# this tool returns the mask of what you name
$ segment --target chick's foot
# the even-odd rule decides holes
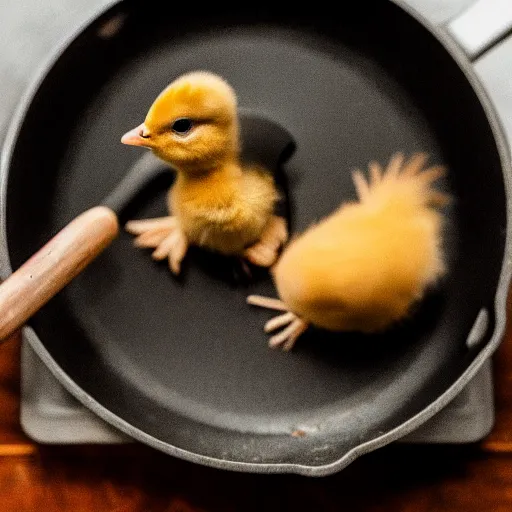
[[[183,232],[180,227],[176,217],[171,216],[167,217],[143,220],[130,221],[125,226],[126,231],[136,236],[134,243],[135,247],[146,248],[154,248],[152,258],[156,260],[161,260],[168,259],[170,269],[175,275],[179,274],[181,267],[181,263],[188,249],[188,242]]]
[[[259,241],[245,250],[244,257],[251,263],[257,266],[266,267],[272,266],[278,258],[279,249],[288,240],[288,233],[285,219],[276,216],[272,216],[267,225]]]
[[[267,333],[273,332],[278,329],[283,328],[281,332],[272,336],[269,340],[269,348],[276,348],[281,347],[283,351],[290,351],[294,346],[297,340],[300,336],[308,327],[307,323],[292,312],[288,310],[287,306],[280,300],[256,295],[252,295],[247,297],[248,304],[254,305],[283,312],[284,313],[271,319],[265,325],[263,330]]]

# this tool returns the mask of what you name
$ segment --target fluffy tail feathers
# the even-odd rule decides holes
[[[428,167],[426,165],[428,155],[424,153],[413,154],[407,161],[403,153],[395,153],[384,170],[378,162],[372,162],[368,165],[370,178],[366,179],[362,171],[356,170],[353,174],[353,179],[359,200],[363,204],[380,203],[394,201],[413,203],[417,206],[441,208],[450,202],[450,196],[432,187],[435,182],[446,174],[446,167],[437,165]]]

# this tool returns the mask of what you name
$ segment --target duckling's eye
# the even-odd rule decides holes
[[[193,125],[193,121],[187,118],[181,118],[174,121],[171,127],[172,131],[180,135],[186,135],[192,129]]]

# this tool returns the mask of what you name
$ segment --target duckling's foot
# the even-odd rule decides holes
[[[180,227],[176,217],[165,217],[152,219],[133,221],[128,222],[125,226],[126,231],[136,236],[134,243],[135,247],[146,248],[156,248],[152,254],[152,259],[159,260],[168,259],[170,269],[175,275],[179,274],[181,267],[181,263],[188,249],[188,242],[183,232]]]
[[[264,332],[269,333],[284,327],[282,331],[272,336],[269,340],[269,347],[274,348],[281,347],[283,351],[290,351],[294,346],[297,340],[300,336],[308,327],[308,323],[303,320],[293,313],[289,311],[286,305],[281,300],[255,295],[247,296],[247,303],[253,305],[285,312],[284,313],[269,320],[264,327]]]
[[[277,260],[280,247],[288,240],[288,233],[285,219],[281,217],[272,216],[267,225],[259,241],[244,251],[244,256],[248,261],[257,266],[266,267],[272,266]]]

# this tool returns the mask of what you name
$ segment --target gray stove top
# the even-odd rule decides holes
[[[32,350],[27,342],[23,344],[22,351],[21,424],[25,432],[36,441],[49,444],[81,444],[85,443],[106,444],[129,442],[129,438],[101,420],[77,401],[64,389]],[[410,443],[469,443],[479,441],[489,433],[494,423],[493,391],[491,365],[487,363],[464,390],[443,410],[417,430],[400,441]]]
[[[18,2],[1,2],[0,7],[0,18],[2,22],[0,61],[0,134],[4,131],[14,107],[34,72],[54,46],[77,25],[109,0],[46,0],[40,3],[35,0],[22,0]],[[42,443],[116,443],[130,441],[127,437],[103,422],[65,391],[24,341],[22,351],[21,423],[27,435]],[[491,364],[487,363],[467,387],[452,403],[417,431],[405,438],[402,442],[423,443],[466,443],[480,440],[488,434],[494,423],[494,412]],[[477,62],[475,68],[496,105],[508,134],[512,137],[512,85],[508,79],[508,70],[512,69],[512,38],[505,40]],[[496,0],[407,0],[408,4],[415,8],[436,24],[446,24],[469,6],[486,1],[496,4]]]

